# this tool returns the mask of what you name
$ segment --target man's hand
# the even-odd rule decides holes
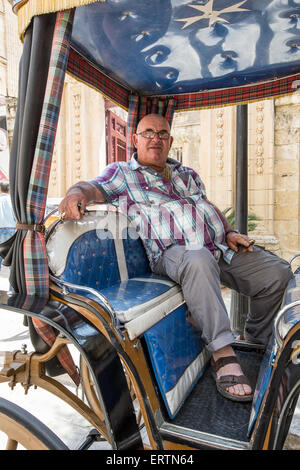
[[[89,202],[105,202],[105,198],[102,193],[98,188],[92,184],[87,182],[80,182],[70,188],[67,193],[65,197],[61,202],[58,209],[61,216],[63,220],[80,220],[84,213],[86,206]]]
[[[61,202],[58,209],[60,214],[63,214],[63,220],[79,220],[83,216],[85,208],[87,203],[86,199],[83,194],[79,191],[77,192],[73,191],[72,193],[66,195],[64,199]]]
[[[226,236],[226,242],[229,247],[230,248],[236,252],[238,252],[240,248],[243,252],[247,251],[252,252],[253,250],[253,245],[254,241],[250,239],[247,235],[241,234],[234,232],[229,232]]]

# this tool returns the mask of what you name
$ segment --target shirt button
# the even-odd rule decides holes
[[[144,188],[147,190],[150,188],[147,186]]]

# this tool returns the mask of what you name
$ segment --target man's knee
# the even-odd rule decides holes
[[[279,257],[273,253],[266,250],[261,252],[262,265],[268,278],[272,279],[280,285],[286,285],[291,278],[293,274],[289,263],[285,260]]]
[[[187,274],[191,275],[198,275],[208,277],[210,273],[216,273],[219,275],[220,271],[219,270],[218,264],[211,252],[206,248],[202,248],[197,250],[187,250],[185,251],[181,268],[181,275]]]
[[[257,277],[258,281],[258,296],[262,295],[260,294],[275,296],[282,296],[289,282],[293,275],[289,263],[282,259],[276,256],[274,256],[266,259],[267,262],[263,263],[262,268]]]
[[[284,290],[289,282],[293,275],[290,265],[285,261],[282,259],[280,259],[280,262],[278,262],[273,274],[274,276],[274,284],[280,289]]]

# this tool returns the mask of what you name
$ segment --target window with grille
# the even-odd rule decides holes
[[[118,161],[126,161],[126,123],[124,120],[108,109],[106,112],[106,123],[107,153],[107,164],[112,163]]]

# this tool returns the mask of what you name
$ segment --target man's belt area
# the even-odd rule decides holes
[[[35,224],[29,225],[31,224],[25,224],[17,223],[15,228],[17,229],[15,230],[28,230],[41,233],[44,234],[45,232],[45,225],[41,224]]]

